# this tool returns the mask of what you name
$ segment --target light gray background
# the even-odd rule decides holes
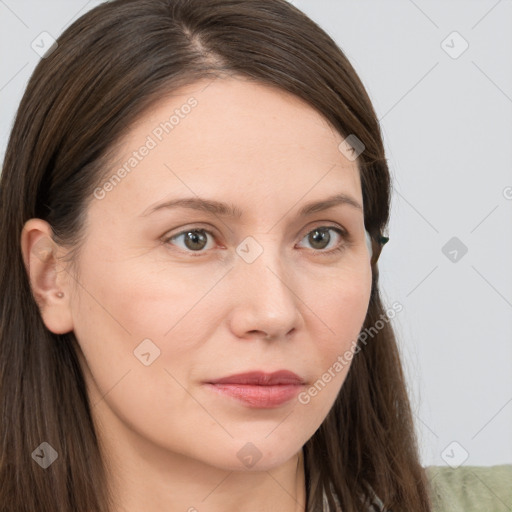
[[[384,248],[380,263],[383,292],[388,305],[398,300],[405,309],[393,320],[403,355],[419,437],[422,462],[426,465],[485,465],[512,463],[512,271],[512,0],[466,1],[386,0],[292,0],[293,4],[308,14],[336,40],[354,66],[368,90],[381,123],[389,164],[394,180],[390,242]],[[43,1],[30,0],[0,0],[1,73],[0,78],[0,162],[3,157],[12,120],[28,79],[39,58],[30,45],[43,31],[57,37],[74,19],[101,2],[80,0]],[[441,249],[455,236],[456,245]],[[463,256],[461,244],[468,248]],[[468,47],[460,56],[466,40]]]

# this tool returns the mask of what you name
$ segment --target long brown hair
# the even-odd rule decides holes
[[[25,221],[34,217],[46,220],[52,227],[55,242],[79,250],[83,237],[84,212],[107,166],[112,150],[137,118],[155,102],[179,86],[222,73],[238,75],[286,90],[301,98],[320,112],[345,137],[354,134],[365,146],[358,159],[363,194],[365,226],[372,236],[375,252],[380,249],[378,241],[388,223],[391,184],[378,121],[365,88],[345,56],[330,37],[308,17],[285,0],[115,0],[97,6],[73,23],[57,40],[58,46],[39,62],[25,90],[9,140],[0,183],[1,304],[0,309],[0,400],[1,408],[0,511],[76,512],[111,511],[112,499],[106,487],[106,472],[77,355],[78,345],[73,332],[56,336],[45,327],[32,292],[21,254],[20,237]],[[387,510],[429,512],[428,480],[420,464],[410,406],[394,334],[388,321],[360,347],[331,412],[304,448],[308,512],[321,511],[324,494],[332,512],[338,502],[344,512],[362,510],[375,494]],[[364,329],[373,327],[385,314],[378,288],[378,267],[374,257],[372,291]],[[34,451],[44,440],[56,450],[59,458],[44,471],[32,460]]]

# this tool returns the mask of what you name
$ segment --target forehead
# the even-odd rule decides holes
[[[137,207],[149,206],[150,202],[172,195],[228,196],[232,203],[243,203],[250,207],[267,207],[262,200],[282,202],[287,198],[295,203],[304,197],[304,201],[336,193],[346,193],[362,202],[359,173],[357,162],[348,160],[339,148],[343,138],[322,115],[298,97],[274,87],[242,79],[226,78],[200,81],[174,91],[156,102],[129,131],[118,147],[109,177],[124,168],[121,180],[107,196],[110,201],[126,201]]]

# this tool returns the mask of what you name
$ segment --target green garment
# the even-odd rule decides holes
[[[431,466],[425,467],[429,478],[431,488],[434,512],[512,512],[512,463],[511,465],[479,466],[461,466],[454,469],[448,466]]]

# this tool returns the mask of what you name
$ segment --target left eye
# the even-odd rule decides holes
[[[340,239],[346,238],[346,234],[342,229],[328,226],[320,226],[307,233],[303,240],[307,240],[317,252],[330,253],[343,249],[343,243],[335,244],[335,249],[328,249],[329,245],[332,241],[333,237],[330,233],[335,232]],[[187,252],[203,253],[205,248],[208,248],[208,236],[210,236],[213,240],[214,236],[209,230],[197,228],[186,230],[163,240],[166,245],[183,237],[183,246],[180,247]]]
[[[307,234],[303,239],[307,239],[312,245],[314,249],[318,249],[322,252],[331,253],[335,251],[343,249],[343,245],[338,244],[336,247],[330,250],[325,250],[331,241],[332,237],[329,232],[335,232],[340,238],[344,239],[345,233],[341,229],[327,226],[322,226],[314,229]]]

